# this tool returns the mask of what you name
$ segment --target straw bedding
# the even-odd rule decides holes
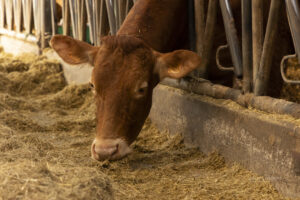
[[[147,120],[137,141],[132,145],[133,153],[122,160],[111,162],[98,162],[91,159],[90,154],[90,146],[95,134],[95,111],[94,98],[88,85],[66,85],[60,65],[41,56],[25,55],[16,58],[1,52],[0,60],[0,199],[145,199],[284,199],[267,181],[253,173],[246,170],[238,165],[228,166],[222,157],[215,153],[205,155],[195,148],[189,149],[184,147],[182,138],[180,134],[171,136],[166,132],[160,132]]]

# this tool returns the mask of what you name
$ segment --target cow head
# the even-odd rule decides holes
[[[65,62],[72,64],[78,64],[88,62],[94,66],[91,79],[91,87],[94,89],[97,108],[96,114],[97,120],[96,137],[91,148],[92,157],[97,160],[111,159],[109,160],[119,159],[127,155],[130,151],[129,145],[136,139],[150,110],[152,102],[152,93],[154,88],[160,81],[166,77],[174,78],[178,79],[184,76],[200,65],[200,58],[193,52],[185,50],[179,50],[169,53],[160,53],[153,50],[140,39],[130,36],[108,36],[102,39],[100,47],[95,47],[67,36],[62,36],[58,35],[53,37],[50,43],[52,47]]]

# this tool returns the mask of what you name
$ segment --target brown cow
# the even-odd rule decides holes
[[[160,53],[174,50],[180,48],[186,40],[187,0],[139,0],[133,7],[116,36],[108,36],[102,39],[101,47],[95,47],[67,36],[58,35],[53,37],[50,43],[53,48],[63,60],[71,64],[76,64],[88,62],[94,66],[91,81],[95,91],[97,110],[97,122],[96,137],[92,145],[91,151],[93,158],[98,160],[109,159],[113,160],[122,158],[130,152],[129,146],[137,137],[150,110],[152,102],[152,92],[155,86],[165,77],[180,78],[184,76],[199,66],[200,62],[200,58],[193,52],[185,50],[178,50],[168,53]]]

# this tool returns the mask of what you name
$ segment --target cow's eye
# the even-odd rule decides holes
[[[90,87],[93,88],[94,88],[94,86],[90,81],[89,83]]]
[[[143,82],[137,90],[137,97],[139,98],[144,96],[145,95],[148,88],[148,84],[149,83],[145,82],[144,83]]]

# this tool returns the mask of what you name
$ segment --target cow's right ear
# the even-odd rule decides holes
[[[60,35],[56,35],[54,36],[53,36],[50,42],[50,45],[64,61],[70,64],[76,64],[87,63],[87,62],[93,65],[94,61],[94,59],[99,49],[99,47],[95,47],[85,42],[80,41],[72,38],[73,37]]]

